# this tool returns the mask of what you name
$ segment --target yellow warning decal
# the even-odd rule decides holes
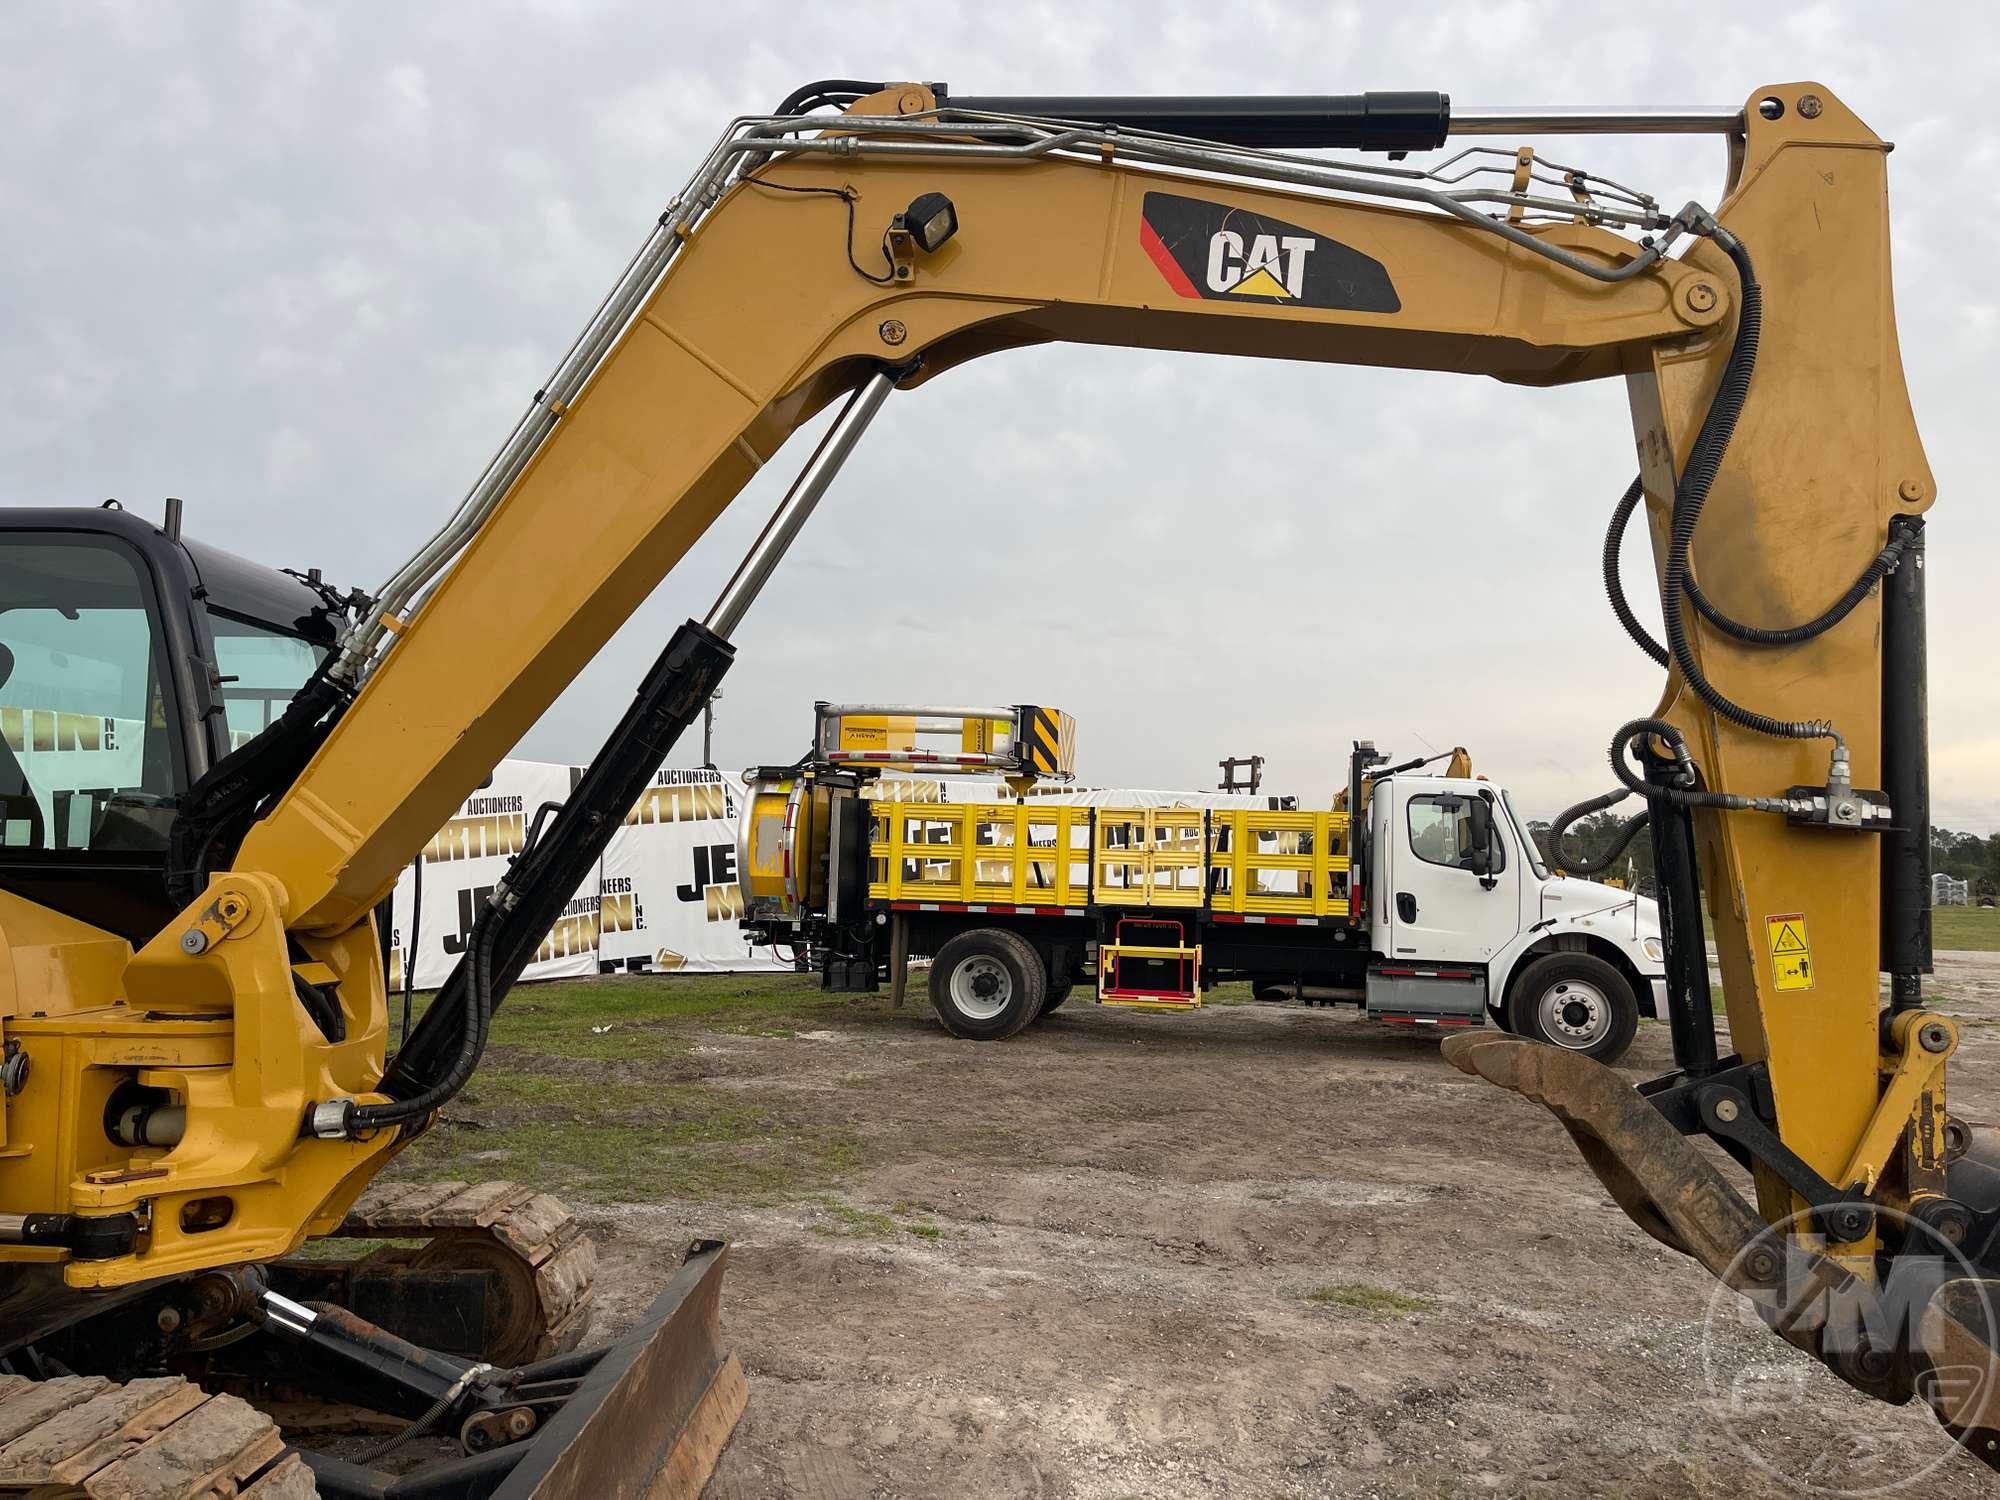
[[[1799,913],[1767,916],[1766,924],[1776,989],[1780,991],[1810,990],[1813,986],[1810,947],[1805,918]]]

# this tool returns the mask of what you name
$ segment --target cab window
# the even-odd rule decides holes
[[[223,703],[231,750],[242,745],[277,718],[320,664],[323,649],[291,635],[211,610],[210,621],[218,672],[222,680],[217,692]]]
[[[135,561],[116,545],[76,539],[15,537],[0,560],[0,856],[83,850],[163,852],[181,775],[147,590]]]
[[[1466,870],[1472,869],[1470,798],[1466,795],[1425,794],[1411,797],[1407,806],[1408,834],[1411,851],[1425,862]],[[1505,869],[1506,849],[1496,821],[1491,850],[1491,874]]]

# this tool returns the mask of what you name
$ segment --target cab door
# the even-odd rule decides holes
[[[1386,900],[1390,907],[1391,958],[1467,962],[1490,960],[1516,936],[1519,922],[1520,851],[1512,845],[1509,823],[1490,791],[1442,786],[1432,781],[1391,782],[1394,805],[1386,840],[1389,845]],[[1490,870],[1483,876],[1473,868],[1473,798],[1484,799],[1491,819]]]

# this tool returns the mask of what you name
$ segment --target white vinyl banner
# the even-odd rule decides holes
[[[741,893],[735,872],[738,793],[717,770],[660,769],[615,834],[596,875],[569,902],[521,977],[534,980],[594,974],[603,969],[724,971],[785,969],[769,949],[751,949],[740,934]],[[567,766],[507,759],[429,843],[420,864],[405,870],[396,888],[393,909],[392,988],[400,988],[415,937],[414,989],[437,989],[456,965],[484,900],[521,846],[539,807],[566,798],[579,773]]]
[[[627,896],[637,904],[644,922],[605,925],[600,937],[600,958],[606,965],[657,970],[724,971],[785,969],[769,948],[751,948],[738,925],[744,906],[737,868],[739,792],[718,771],[662,769],[629,815],[604,856],[601,879],[606,902]]]
[[[0,705],[0,741],[12,754],[41,813],[44,847],[83,849],[89,847],[93,812],[113,792],[139,789],[143,781],[144,725],[139,721],[59,711]],[[6,840],[7,829],[0,824],[0,843]],[[20,841],[30,841],[23,829]]]

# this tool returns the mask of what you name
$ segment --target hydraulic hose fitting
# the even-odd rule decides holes
[[[352,1099],[336,1098],[314,1104],[307,1110],[302,1137],[317,1139],[343,1140],[352,1138],[356,1105]]]

